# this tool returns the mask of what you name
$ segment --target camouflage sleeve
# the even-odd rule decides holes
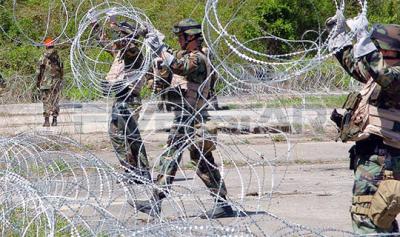
[[[349,75],[358,81],[363,82],[361,83],[366,83],[367,80],[363,77],[359,70],[357,66],[357,62],[353,55],[353,46],[349,46],[344,48],[337,53],[336,52],[335,56],[341,65]]]
[[[190,53],[185,55],[179,59],[174,59],[170,67],[173,73],[182,76],[186,76],[200,70],[202,63],[204,63],[200,57],[194,53]]]
[[[45,59],[43,55],[39,60],[36,72],[36,80],[37,86],[39,85],[42,79],[45,68],[45,61],[44,63]]]
[[[373,78],[375,82],[381,86],[383,90],[384,90],[390,94],[398,94],[400,91],[400,66],[387,66],[384,60],[382,53],[378,51],[372,53],[365,56],[362,60],[372,78]]]

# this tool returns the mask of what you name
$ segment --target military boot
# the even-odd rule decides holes
[[[149,171],[147,170],[140,170],[128,169],[130,170],[125,170],[125,174],[123,178],[119,180],[117,180],[117,183],[136,184],[145,184],[151,182],[152,182],[151,176]]]
[[[227,202],[225,197],[222,197],[217,199],[216,204],[213,208],[207,211],[203,215],[199,216],[203,219],[213,219],[225,217],[232,217],[234,214],[234,212],[231,206]]]
[[[163,197],[160,196],[163,196],[156,193],[155,192],[149,200],[134,200],[136,201],[129,200],[127,201],[129,205],[130,205],[136,209],[141,212],[149,215],[153,217],[155,217],[160,216]]]
[[[53,118],[51,126],[57,126],[57,117],[55,116],[53,116]]]
[[[45,121],[44,119],[43,127],[50,127],[50,124],[49,117],[44,117]]]

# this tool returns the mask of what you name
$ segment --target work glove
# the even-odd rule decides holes
[[[360,14],[360,15],[354,18],[347,21],[346,23],[347,25],[350,29],[356,36],[357,41],[354,46],[353,51],[354,56],[355,58],[359,58],[377,50],[376,46],[375,45],[372,41],[370,37],[370,33],[368,31],[368,20],[365,15],[366,14]]]
[[[117,15],[117,11],[113,8],[112,8],[106,12],[106,17],[107,15],[106,21],[110,22],[110,24],[117,24],[117,21],[116,17]]]
[[[326,25],[327,31],[332,34],[332,35],[328,42],[328,48],[330,52],[331,52],[339,48],[343,48],[343,47],[351,45],[351,41],[349,37],[346,33],[346,21],[342,11],[338,10],[337,11],[335,15],[335,16],[328,18],[325,23]]]
[[[92,25],[97,25],[98,23],[98,19],[96,14],[97,14],[96,10],[94,10],[93,8],[89,10],[87,14],[87,17],[91,24]]]
[[[175,58],[172,54],[167,51],[167,47],[164,43],[163,41],[165,37],[163,34],[158,31],[154,31],[156,32],[148,33],[146,36],[144,41],[148,47],[150,47],[154,53],[156,57],[160,57],[164,60],[162,65],[169,66],[170,66],[173,61]]]
[[[164,37],[165,36],[158,32],[150,32],[152,33],[147,33],[144,41],[149,48],[153,51],[155,55],[160,56],[160,55],[164,48],[165,50],[166,48],[166,47],[163,41]]]

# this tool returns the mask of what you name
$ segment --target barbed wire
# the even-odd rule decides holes
[[[100,159],[73,140],[50,133],[25,133],[12,137],[0,137],[0,186],[2,190],[0,197],[1,220],[0,227],[3,234],[51,236],[59,235],[88,236],[146,235],[151,236],[187,235],[200,236],[220,235],[295,236],[329,236],[334,234],[349,236],[354,233],[330,228],[314,229],[275,215],[269,211],[273,195],[284,181],[287,169],[278,172],[276,166],[290,161],[293,146],[287,133],[268,125],[266,135],[273,141],[272,137],[277,134],[283,136],[286,142],[284,155],[274,150],[275,155],[268,157],[253,148],[239,135],[228,134],[231,144],[216,139],[215,159],[223,177],[236,177],[240,192],[227,199],[236,212],[228,221],[199,218],[213,203],[209,197],[210,191],[199,184],[199,179],[190,179],[194,172],[190,172],[182,165],[178,164],[178,175],[183,178],[183,183],[174,183],[163,205],[162,215],[151,217],[142,214],[128,203],[141,199],[151,199],[153,190],[164,190],[158,183],[135,174],[132,179],[145,184],[129,185],[123,182],[122,166],[115,167]],[[223,86],[217,95],[241,96],[262,93],[278,97],[283,93],[291,95],[308,95],[316,92],[343,93],[359,86],[352,83],[338,64],[328,61],[334,52],[328,52],[327,43],[334,33],[329,33],[327,37],[322,37],[326,32],[311,31],[306,33],[315,35],[315,41],[302,39],[296,40],[283,39],[271,34],[242,43],[236,35],[228,31],[232,20],[223,23],[219,16],[219,0],[207,0],[205,8],[205,15],[202,25],[205,42],[212,58],[213,68]],[[165,80],[156,75],[153,70],[154,53],[141,36],[135,37],[140,28],[144,28],[149,32],[158,33],[157,29],[143,11],[133,6],[129,1],[115,2],[106,1],[97,5],[90,3],[90,9],[80,8],[85,1],[80,2],[75,12],[68,11],[67,1],[53,1],[49,4],[60,3],[63,26],[57,37],[59,45],[70,44],[71,79],[78,88],[89,91],[98,97],[115,100],[126,95],[125,89],[141,84],[146,77],[153,77],[157,80]],[[121,41],[127,42],[125,47],[117,51],[122,52],[129,50],[130,45],[135,45],[141,56],[138,67],[129,71],[130,75],[114,82],[113,86],[107,86],[107,74],[114,61],[115,52],[108,53],[110,46]],[[120,22],[128,22],[134,29],[130,34],[113,38],[104,45],[99,44],[100,38],[96,38],[95,31],[107,31],[112,16]],[[283,54],[270,54],[252,49],[249,45],[266,39],[289,45],[294,51]],[[153,86],[151,95],[139,108],[143,117],[150,106],[160,103],[160,95],[168,93],[167,89],[158,91]],[[200,120],[203,125],[208,119],[199,111],[214,107],[206,97],[206,102],[184,125],[186,130],[193,129],[192,120]],[[169,152],[172,147],[159,149],[151,161],[153,178],[161,172],[156,165],[164,154]],[[183,92],[174,88],[181,101],[169,103],[183,114],[186,110]],[[24,39],[12,39],[21,43],[42,44],[33,40],[28,31],[17,24],[18,29],[23,33]],[[191,132],[185,131],[186,145],[201,150]],[[73,37],[66,33],[67,25],[73,19],[77,24]],[[158,132],[151,131],[143,136],[144,147],[151,144],[150,137]],[[18,3],[14,0],[13,9],[14,21],[18,22]],[[19,79],[9,83],[11,91],[20,88]],[[250,186],[258,194],[252,198],[245,196]],[[363,15],[367,13],[367,1],[360,1]],[[339,3],[333,1],[339,11],[344,9],[344,0]],[[43,37],[47,36],[51,26],[47,20]],[[235,126],[235,122],[227,121],[224,117],[216,115],[219,120]],[[250,114],[260,115],[261,111],[248,109]],[[46,10],[48,18],[52,16],[51,6]],[[171,89],[172,85],[166,82],[167,88]],[[214,164],[208,163],[210,167],[217,168]],[[248,171],[243,175],[244,167]],[[250,215],[248,209],[255,213]],[[349,33],[349,38],[355,36]]]

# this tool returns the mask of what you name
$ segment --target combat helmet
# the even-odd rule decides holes
[[[44,46],[48,48],[53,47],[54,47],[55,43],[54,39],[51,37],[46,37],[43,42]]]
[[[182,20],[173,26],[173,31],[175,34],[182,33],[189,35],[198,35],[202,33],[201,28],[201,24],[199,23],[195,20],[191,18],[187,18]]]
[[[395,51],[400,51],[400,25],[390,24],[375,24],[372,29],[371,34],[371,39],[376,40],[376,41],[381,49]]]

